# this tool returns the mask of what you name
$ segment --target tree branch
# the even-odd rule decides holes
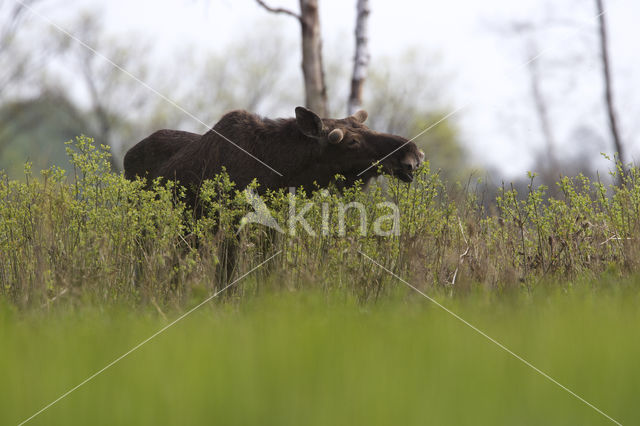
[[[277,13],[286,14],[291,16],[299,20],[303,19],[302,18],[301,16],[292,11],[288,9],[282,8],[274,8],[269,6],[262,0],[256,0],[257,3],[266,10],[272,13]]]
[[[604,99],[607,110],[611,135],[618,155],[618,159],[622,164],[622,173],[625,174],[625,160],[624,151],[618,127],[613,101],[613,86],[609,60],[607,27],[604,8],[602,0],[596,0],[596,7],[598,12],[599,24],[599,29],[600,53],[602,66],[602,70],[605,89]],[[622,176],[619,176],[619,182],[622,183]]]

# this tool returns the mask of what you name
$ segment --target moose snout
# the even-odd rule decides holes
[[[407,162],[401,162],[401,167],[402,171],[407,172],[411,172],[417,168],[415,162],[411,161]]]
[[[401,159],[400,163],[400,167],[403,171],[408,172],[412,172],[420,166],[422,159],[425,155],[415,157],[417,156],[410,154]]]
[[[413,181],[413,173],[422,163],[424,159],[425,155],[423,151],[419,150],[417,154],[413,153],[405,155],[398,163],[395,173],[398,178],[406,182],[410,182]]]

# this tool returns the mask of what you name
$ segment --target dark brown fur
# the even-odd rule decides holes
[[[271,120],[240,110],[226,113],[212,130],[199,137],[191,133],[165,130],[155,133],[132,148],[125,157],[125,176],[131,179],[144,173],[150,179],[158,177],[177,180],[188,188],[197,189],[204,179],[209,179],[221,172],[224,165],[231,179],[240,189],[246,187],[255,177],[260,185],[260,191],[302,186],[309,190],[328,186],[339,173],[347,178],[341,185],[350,186],[360,179],[364,182],[379,174],[377,166],[358,176],[364,170],[396,149],[401,148],[381,162],[384,172],[394,175],[405,181],[412,181],[412,172],[421,162],[424,156],[415,144],[399,136],[372,131],[362,123],[367,117],[363,111],[344,119],[322,119],[307,109],[298,106],[295,118]],[[328,134],[335,129],[340,129],[344,138],[338,143],[331,143]],[[250,156],[247,151],[282,175],[281,177],[271,169]]]
[[[159,168],[183,147],[188,144],[198,141],[201,137],[201,135],[184,131],[164,129],[155,132],[137,144],[128,151],[124,158],[124,167],[125,177],[130,180],[134,180],[138,176],[142,178],[157,177]]]

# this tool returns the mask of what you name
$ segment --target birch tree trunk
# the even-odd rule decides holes
[[[355,34],[356,43],[355,47],[354,64],[351,85],[351,90],[348,102],[348,115],[355,113],[362,105],[362,95],[364,83],[367,73],[370,57],[368,46],[368,23],[370,11],[369,0],[357,0],[357,12]]]

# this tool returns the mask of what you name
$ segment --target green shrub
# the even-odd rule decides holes
[[[557,277],[570,280],[607,273],[625,274],[637,269],[639,258],[637,236],[640,231],[640,171],[634,167],[624,176],[625,185],[608,188],[583,176],[562,178],[557,184],[563,196],[557,199],[548,197],[544,186],[536,187],[534,174],[526,194],[519,194],[512,188],[503,187],[495,201],[495,213],[486,212],[472,193],[461,191],[462,196],[452,197],[427,163],[417,172],[412,185],[382,178],[365,188],[357,186],[340,191],[334,189],[298,188],[294,196],[287,191],[267,191],[262,198],[283,232],[241,220],[251,210],[244,191],[236,189],[225,173],[203,184],[200,196],[204,214],[195,214],[184,204],[185,189],[171,183],[153,182],[149,191],[143,181],[128,182],[122,175],[111,172],[107,146],[96,147],[91,139],[83,136],[68,144],[68,153],[75,172],[70,176],[54,166],[35,177],[26,164],[24,182],[13,181],[0,174],[0,295],[19,306],[46,306],[51,303],[120,302],[135,304],[180,305],[194,297],[220,289],[275,253],[280,254],[255,273],[259,278],[229,294],[231,299],[262,290],[261,286],[278,286],[294,291],[303,286],[315,286],[324,291],[344,291],[364,301],[379,298],[396,279],[360,254],[365,253],[388,269],[420,287],[437,287],[455,293],[476,285],[500,289],[510,287],[532,289],[539,281]],[[305,218],[314,236],[298,224],[291,229],[287,222],[291,208],[301,212],[311,202]],[[398,222],[394,222],[392,206],[397,206]],[[250,187],[259,190],[258,181]]]

